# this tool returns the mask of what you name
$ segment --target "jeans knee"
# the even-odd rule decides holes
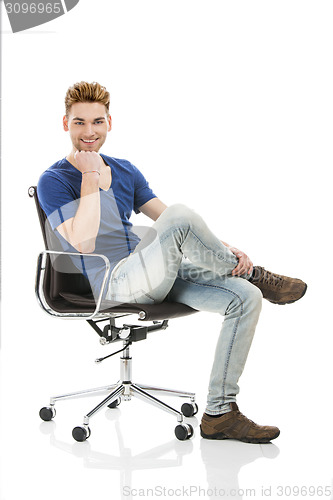
[[[167,208],[168,213],[173,216],[180,217],[189,215],[191,213],[194,211],[184,204],[180,203],[176,203],[171,205]]]
[[[255,286],[246,280],[238,277],[237,289],[233,289],[233,298],[228,307],[225,314],[248,315],[246,314],[254,315],[258,317],[260,313],[262,306],[262,294],[260,290]]]
[[[254,310],[261,311],[262,305],[263,296],[261,290],[257,287],[249,282],[248,282],[250,286],[248,287],[245,301],[244,301],[247,306]]]
[[[164,211],[164,215],[169,218],[171,224],[189,224],[193,219],[196,215],[194,211],[185,205],[180,203],[175,204],[171,205]]]

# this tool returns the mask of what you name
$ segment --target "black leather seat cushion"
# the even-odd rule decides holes
[[[198,311],[184,304],[164,301],[164,302],[157,304],[122,303],[109,301],[103,301],[102,303],[101,312],[112,313],[137,313],[144,311],[146,316],[145,316],[144,320],[160,320],[169,319],[189,315]],[[69,311],[72,312],[93,312],[96,306],[95,301],[92,295],[81,295],[65,292],[60,292],[59,294],[64,300],[60,305],[60,300],[58,306],[64,309],[63,312]]]

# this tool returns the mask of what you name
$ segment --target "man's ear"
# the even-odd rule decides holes
[[[110,132],[112,128],[112,120],[111,115],[108,115],[107,119],[108,125],[108,132]]]
[[[65,131],[69,131],[68,122],[68,120],[65,114],[63,117],[63,127]]]

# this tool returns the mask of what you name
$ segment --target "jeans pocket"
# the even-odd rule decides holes
[[[155,303],[155,299],[148,293],[142,290],[137,290],[136,292],[132,293],[133,301],[138,304],[153,304]]]
[[[109,295],[110,299],[117,302],[151,304],[155,303],[154,297],[141,288],[137,288],[133,289],[130,284],[128,277],[126,273],[122,273],[115,277],[110,281],[109,291]]]
[[[110,280],[108,294],[111,300],[122,302],[130,302],[130,294],[131,296],[127,275],[123,272],[119,272],[116,276],[112,276]]]

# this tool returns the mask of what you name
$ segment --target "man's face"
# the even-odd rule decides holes
[[[106,140],[107,134],[111,129],[111,116],[108,116],[104,104],[97,102],[85,102],[83,103],[76,103],[71,106],[69,115],[68,117],[64,116],[63,121],[64,130],[69,131],[72,143],[75,149],[79,151],[95,151],[97,153]]]

